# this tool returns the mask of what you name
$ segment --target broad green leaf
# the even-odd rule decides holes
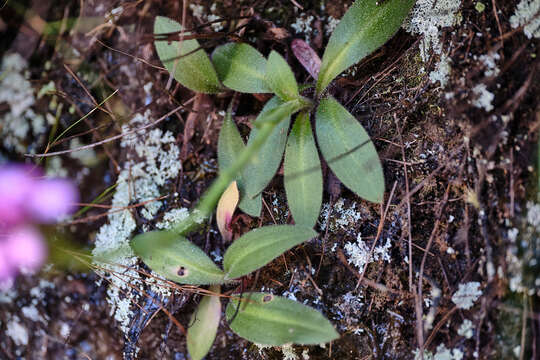
[[[293,247],[301,243],[317,236],[317,232],[310,228],[302,226],[284,225],[276,225],[262,227],[248,232],[233,242],[224,255],[223,265],[226,273],[226,279],[234,279],[248,274],[264,266],[271,261]]]
[[[183,40],[180,46],[178,41],[156,40],[155,45],[160,60],[170,73],[172,73],[175,79],[184,86],[194,91],[204,93],[217,93],[223,90],[218,78],[217,74],[206,52],[202,49],[195,51],[201,47],[196,39]],[[182,29],[181,24],[169,18],[159,16],[155,18],[154,30],[154,34],[157,35],[178,32]],[[184,35],[191,35],[188,31]]]
[[[226,316],[232,330],[240,336],[254,343],[276,346],[280,346],[288,343],[303,344],[321,344],[337,339],[339,335],[332,325],[319,311],[292,300],[267,293],[245,293],[241,296],[244,301],[238,301],[238,294],[229,303],[226,309]]]
[[[198,247],[183,237],[171,232],[163,231],[152,231],[135,236],[131,242],[131,246],[134,251],[153,271],[166,278],[173,281],[184,284],[204,285],[209,284],[218,284],[224,282],[224,274],[208,256]]]
[[[250,45],[242,43],[230,43],[217,47],[212,54],[212,60],[219,77],[223,84],[229,88],[239,92],[250,93],[265,93],[272,92],[265,82],[266,60],[262,54]]]
[[[395,34],[408,14],[415,1],[411,0],[357,0],[349,9],[343,17],[331,36],[323,57],[316,90],[320,95],[331,81],[343,71],[355,64],[381,46]]]
[[[284,164],[284,183],[288,202],[295,224],[310,227],[314,226],[318,218],[322,201],[323,186],[321,166],[319,157],[312,131],[308,113],[302,112],[297,117],[288,139],[285,155]]]
[[[230,112],[228,112],[224,120],[220,133],[218,141],[218,160],[220,172],[232,165],[236,157],[244,150],[245,146],[240,134],[231,117]],[[262,208],[262,198],[261,194],[253,198],[246,196],[246,192],[244,180],[242,174],[238,174],[237,179],[237,183],[240,193],[240,199],[239,208],[246,213],[252,216],[260,216]]]
[[[376,150],[368,134],[357,120],[341,105],[334,98],[327,98],[320,101],[316,116],[316,129],[317,141],[322,154],[329,166],[342,183],[362,198],[375,203],[382,203],[384,190],[384,178],[381,164]]]
[[[283,100],[286,101],[294,100],[299,98],[298,86],[292,70],[283,57],[273,50],[269,56],[266,66],[266,82],[275,94]]]
[[[215,339],[221,315],[221,304],[219,296],[204,296],[192,316],[187,334],[187,348],[192,360],[201,360],[207,355]],[[209,290],[215,293],[220,293],[220,285],[214,285],[209,288]]]
[[[264,189],[272,179],[278,169],[282,159],[286,143],[288,130],[290,125],[290,118],[291,112],[287,111],[279,117],[280,121],[264,145],[243,172],[243,179],[245,188],[246,196],[252,199],[256,198]],[[265,106],[255,121],[263,119],[267,113],[272,111],[284,104],[279,98],[273,97]],[[251,131],[248,141],[248,144],[253,141],[259,130],[255,125]]]

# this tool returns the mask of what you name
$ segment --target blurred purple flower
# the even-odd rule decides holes
[[[25,166],[13,165],[0,167],[0,227],[12,226],[23,221],[26,217],[25,210],[25,205],[29,194],[29,190],[34,182],[31,169]]]
[[[37,181],[30,190],[30,194],[27,205],[27,208],[34,219],[40,222],[47,223],[55,222],[64,216],[70,213],[75,209],[75,205],[78,201],[78,194],[72,183],[64,179],[44,179],[46,180]]]
[[[78,200],[78,194],[74,185],[66,179],[39,179],[41,173],[27,166],[15,165],[0,166],[0,288],[10,287],[16,274],[22,272],[35,272],[40,268],[47,256],[47,249],[42,236],[32,223],[52,223],[73,211]]]

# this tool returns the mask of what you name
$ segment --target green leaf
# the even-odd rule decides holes
[[[265,82],[266,60],[262,54],[250,45],[242,43],[229,43],[224,45],[217,47],[212,54],[212,60],[220,79],[224,85],[236,91],[247,93],[265,93],[272,92]]]
[[[288,139],[285,155],[284,166],[284,182],[288,203],[295,222],[295,224],[310,227],[314,226],[318,218],[322,202],[323,187],[321,166],[319,157],[312,131],[308,112],[302,112],[297,117]]]
[[[238,155],[245,149],[245,145],[237,128],[232,119],[230,112],[228,112],[224,120],[220,133],[218,141],[218,161],[220,171],[223,171],[232,165]],[[241,210],[252,216],[260,216],[262,208],[262,195],[260,194],[253,198],[246,195],[245,183],[242,174],[238,174],[236,179],[240,194],[240,202],[238,205]]]
[[[204,296],[198,306],[191,319],[187,334],[187,348],[192,360],[201,360],[207,355],[215,339],[221,315],[221,305],[219,296]],[[215,293],[220,293],[220,285],[213,285],[209,290]]]
[[[266,293],[244,293],[242,297],[245,301],[240,303],[240,309],[238,310],[239,303],[238,296],[230,301],[226,309],[226,316],[232,330],[240,336],[254,343],[276,346],[280,346],[288,343],[303,344],[321,344],[337,339],[339,335],[331,324],[321,313],[314,309],[289,299]]]
[[[384,195],[384,178],[381,164],[375,148],[367,133],[357,120],[342,106],[334,98],[326,98],[321,101],[316,114],[316,129],[317,141],[322,154],[329,166],[342,183],[362,198],[375,203],[381,203]]]
[[[288,130],[290,125],[290,119],[291,111],[286,111],[278,117],[279,122],[263,146],[243,172],[243,179],[246,191],[246,196],[252,199],[256,198],[264,189],[272,179],[278,169],[282,159],[286,143]],[[272,111],[285,104],[278,97],[273,97],[265,106],[255,121],[256,122],[264,118],[267,113]],[[253,127],[248,140],[248,145],[255,139],[259,130],[257,127]]]
[[[415,1],[411,0],[357,0],[348,10],[332,34],[324,54],[316,88],[318,94],[321,94],[331,81],[343,71],[355,64],[381,46],[395,34],[408,14]]]
[[[179,41],[156,40],[155,45],[158,55],[163,64],[179,83],[188,88],[194,91],[204,93],[217,93],[223,90],[218,78],[217,74],[206,52],[202,49],[195,51],[201,47],[196,39],[183,40],[179,48]],[[169,18],[159,16],[155,18],[154,30],[154,34],[157,35],[178,32],[182,29],[181,24]],[[188,31],[184,35],[191,35]]]
[[[288,101],[300,98],[298,90],[298,86],[292,70],[283,57],[273,50],[269,56],[266,66],[266,82],[275,94],[283,100]]]
[[[154,271],[165,278],[179,283],[186,284],[202,285],[209,284],[218,284],[224,282],[224,274],[208,256],[198,247],[183,237],[171,232],[163,231],[152,231],[138,235],[132,239],[131,246],[135,253]]]
[[[301,226],[285,225],[275,225],[262,227],[248,232],[233,242],[224,255],[223,265],[226,273],[226,279],[234,279],[245,275],[264,266],[271,261],[293,247],[301,243],[317,236],[317,232],[310,228]]]

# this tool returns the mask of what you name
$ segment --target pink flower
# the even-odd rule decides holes
[[[5,253],[4,257],[7,258],[8,264],[18,271],[33,273],[39,269],[47,257],[47,249],[44,243],[42,235],[33,227],[26,226],[15,229],[9,233],[4,246]]]
[[[46,180],[36,181],[29,191],[29,198],[26,206],[29,212],[34,219],[44,223],[49,223],[54,222],[73,211],[78,200],[78,195],[72,183],[67,180],[61,179],[44,179]]]
[[[9,165],[4,167],[0,168],[0,229],[2,224],[5,226],[11,226],[23,221],[26,215],[25,205],[28,197],[29,191],[34,181],[32,177],[30,176],[31,172],[29,168],[24,166]]]
[[[78,200],[78,194],[74,185],[66,179],[39,179],[40,173],[28,166],[14,165],[0,166],[0,288],[9,288],[13,283],[14,277],[19,273],[34,272],[40,269],[47,256],[47,249],[42,235],[31,223],[52,223],[73,211]]]

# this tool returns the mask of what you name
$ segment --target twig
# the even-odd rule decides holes
[[[183,105],[178,106],[178,107],[167,113],[155,121],[151,123],[129,131],[108,138],[88,145],[83,146],[73,149],[54,152],[37,154],[30,154],[28,153],[23,156],[34,158],[39,157],[47,157],[65,154],[93,148],[97,146],[102,145],[114,141],[123,137],[146,129],[154,126],[166,119],[173,114],[183,108]]]

